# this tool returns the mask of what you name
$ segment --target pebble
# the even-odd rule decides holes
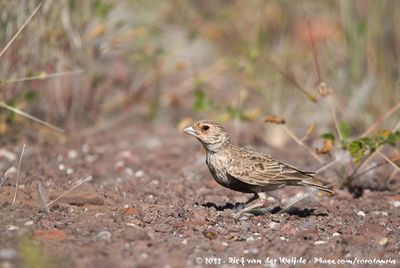
[[[272,221],[269,223],[269,227],[272,229],[276,229],[279,225],[279,223]]]
[[[81,149],[83,153],[88,153],[90,149],[89,145],[88,144],[84,144]]]
[[[68,158],[73,159],[77,158],[78,154],[77,151],[73,150],[70,150],[68,153]]]
[[[34,224],[34,222],[32,221],[27,221],[23,224],[26,226],[30,226]]]
[[[282,236],[279,238],[283,241],[288,241],[288,239]]]
[[[4,157],[5,158],[10,162],[14,161],[16,159],[16,155],[13,153],[5,149],[0,149],[0,156]]]
[[[396,207],[400,207],[400,201],[395,201],[394,203],[393,201],[393,206]]]
[[[188,241],[187,239],[184,239],[184,241],[183,239],[181,243],[184,245],[187,245]]]
[[[138,170],[137,172],[136,170],[135,176],[138,177],[142,177],[144,175],[144,171],[142,170]]]
[[[331,235],[334,237],[339,236],[341,235],[337,232],[336,232]]]
[[[16,258],[17,254],[17,251],[13,249],[6,249],[8,248],[0,250],[0,260],[10,261],[11,260],[15,258]]]
[[[105,240],[109,241],[111,238],[111,233],[108,231],[101,231],[95,235],[94,239],[97,240]]]
[[[253,236],[249,236],[251,237],[246,238],[246,241],[249,242],[254,241],[255,240]]]
[[[326,242],[328,241],[318,240],[320,241],[315,241],[314,245],[315,244],[316,245],[320,245],[328,243]]]
[[[382,238],[379,242],[379,243],[381,246],[385,246],[388,242],[388,238],[386,237]]]
[[[74,170],[71,168],[67,168],[66,173],[68,175],[70,175],[74,173]]]
[[[59,170],[63,171],[64,169],[65,171],[65,165],[61,164],[59,164],[59,168],[58,166]]]
[[[7,230],[12,231],[17,230],[20,228],[17,226],[12,225],[8,225],[6,226]]]
[[[122,235],[125,240],[130,242],[137,241],[147,241],[152,239],[151,235],[145,230],[141,228],[135,227],[132,226],[127,228],[122,231]],[[184,244],[183,241],[184,241],[183,239],[182,244]],[[186,238],[186,242],[187,244],[187,240]]]
[[[366,216],[365,212],[361,211],[358,211],[357,214],[359,216],[365,217]]]

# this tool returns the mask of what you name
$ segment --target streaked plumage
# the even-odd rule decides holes
[[[265,200],[265,196],[264,192],[272,191],[287,185],[316,187],[320,190],[332,193],[329,189],[310,181],[316,173],[302,171],[288,164],[273,159],[268,155],[249,148],[239,147],[232,144],[227,133],[220,124],[209,120],[201,120],[184,129],[185,133],[192,135],[198,139],[204,147],[206,151],[206,162],[213,177],[220,185],[236,191],[248,193],[253,193]]]

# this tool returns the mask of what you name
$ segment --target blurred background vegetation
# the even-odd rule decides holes
[[[283,116],[293,131],[302,135],[310,124],[318,126],[320,134],[335,129],[330,106],[318,89],[322,81],[333,92],[332,99],[339,120],[357,136],[400,100],[400,32],[397,27],[400,23],[400,1],[347,0],[293,1],[288,0],[278,1],[177,0],[165,1],[134,0],[114,1],[109,0],[69,1],[46,0],[32,19],[0,58],[0,76],[1,102],[71,132],[76,129],[92,131],[117,125],[139,122],[169,122],[176,125],[184,118],[212,118],[222,121],[261,120],[267,113]],[[0,1],[0,49],[4,48],[41,1],[36,0]],[[29,132],[37,125],[3,108],[0,112],[0,131],[4,137],[22,129]],[[279,131],[270,126],[270,142],[280,146],[283,142]],[[399,116],[385,120],[383,127],[392,128],[397,122]]]

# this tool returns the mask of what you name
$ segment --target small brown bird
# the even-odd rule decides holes
[[[264,206],[267,198],[265,192],[272,191],[288,185],[297,186],[310,186],[329,193],[333,192],[325,187],[309,181],[316,174],[313,172],[304,172],[288,164],[272,159],[269,155],[247,148],[234,146],[230,141],[228,134],[221,124],[208,120],[201,120],[185,128],[184,132],[197,138],[206,150],[206,163],[214,179],[221,185],[233,190],[245,193],[252,193],[255,195],[245,203],[247,205],[260,198],[260,202],[254,204],[243,209],[241,213],[252,210],[256,208]]]

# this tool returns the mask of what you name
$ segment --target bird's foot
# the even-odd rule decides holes
[[[235,203],[234,206],[233,210],[236,212],[240,212],[241,210],[245,209],[246,206],[245,203],[239,202],[237,203]]]

